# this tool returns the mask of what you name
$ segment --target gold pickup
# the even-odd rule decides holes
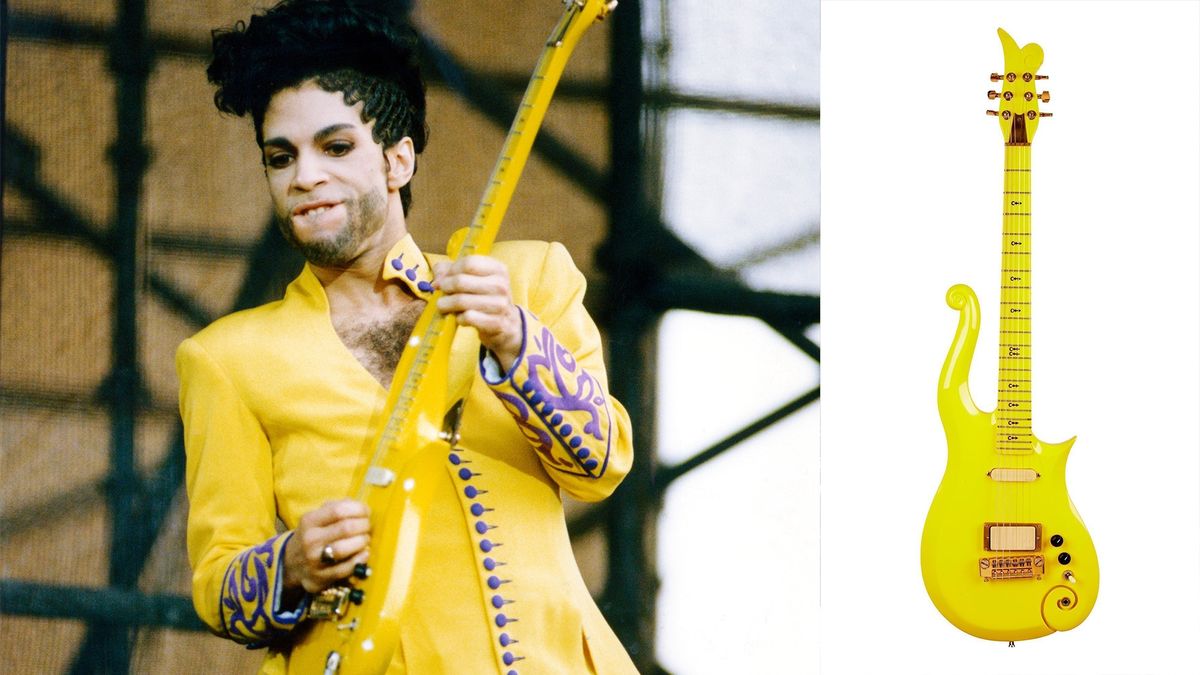
[[[1011,468],[997,467],[989,471],[988,476],[995,481],[1000,482],[1032,482],[1041,476],[1034,469],[1026,468]]]
[[[1041,549],[1041,525],[1033,523],[1002,523],[990,522],[983,525],[983,547],[985,551],[1037,551]]]

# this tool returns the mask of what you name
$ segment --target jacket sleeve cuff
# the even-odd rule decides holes
[[[506,373],[490,351],[481,348],[480,374],[511,415],[546,467],[569,474],[589,478],[600,478],[606,471],[613,438],[613,413],[607,394],[599,382],[578,363],[570,350],[558,343],[551,331],[526,309],[519,307],[522,319],[523,337],[520,351],[513,365]]]
[[[237,555],[227,568],[222,588],[221,606],[223,627],[229,637],[252,648],[265,647],[275,638],[290,631],[303,617],[310,597],[306,594],[295,607],[282,607],[283,593],[284,552],[292,534],[288,532],[276,536],[257,546],[246,549]]]

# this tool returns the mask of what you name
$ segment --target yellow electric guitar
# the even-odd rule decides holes
[[[336,675],[381,674],[387,670],[399,643],[400,620],[414,564],[420,554],[416,544],[433,485],[445,480],[447,453],[456,445],[461,402],[455,404],[447,387],[449,356],[457,322],[436,312],[438,293],[428,302],[401,356],[386,404],[387,415],[370,462],[356,478],[355,498],[370,507],[372,535],[371,566],[359,565],[350,581],[330,588],[312,599],[306,624],[297,628],[289,662],[289,673]],[[471,225],[455,235],[449,246],[450,257],[489,253],[565,64],[585,31],[617,5],[609,0],[565,0],[566,8],[544,48]]]
[[[997,407],[992,413],[978,410],[968,388],[968,374],[979,331],[979,303],[973,291],[963,284],[950,287],[946,302],[959,312],[958,327],[939,379],[938,406],[948,443],[948,464],[925,523],[920,556],[926,589],[937,609],[954,625],[973,636],[1011,643],[1077,627],[1088,616],[1096,600],[1099,580],[1098,562],[1092,540],[1068,495],[1065,480],[1066,459],[1075,438],[1059,443],[1044,443],[1032,433],[1031,344],[1031,145],[1041,117],[1038,101],[1049,101],[1049,93],[1035,91],[1044,52],[1036,43],[1020,47],[1002,28],[998,32],[1005,56],[1005,70],[991,78],[1002,83],[1000,92],[990,91],[988,97],[999,101],[998,117],[1005,143],[999,357]]]

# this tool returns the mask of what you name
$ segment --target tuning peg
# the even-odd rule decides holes
[[[1054,113],[1046,112],[1039,112],[1040,117],[1052,117]]]
[[[991,73],[990,80],[994,82],[1004,80],[1004,75],[997,73]]]
[[[992,116],[999,116],[999,112],[994,110],[988,110],[987,109],[986,114]]]
[[[1050,92],[1047,90],[1040,93],[1037,97],[1043,102],[1050,102]]]
[[[992,99],[993,100],[999,97],[999,93],[993,90],[988,90],[987,95],[988,99]]]
[[[1040,75],[1040,74],[1035,76],[1035,80],[1040,80],[1049,79],[1049,75]]]

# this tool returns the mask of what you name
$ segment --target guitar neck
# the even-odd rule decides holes
[[[491,249],[559,80],[575,47],[588,27],[611,11],[615,4],[577,1],[568,4],[546,43],[505,140],[471,224],[450,243],[449,252],[454,260],[469,255],[486,255]],[[387,404],[390,413],[380,434],[370,466],[379,466],[403,428],[413,423],[412,413],[419,405],[419,387],[439,347],[445,348],[454,337],[456,322],[453,316],[443,316],[436,311],[437,299],[442,295],[439,290],[428,303],[417,323],[394,378]],[[360,497],[365,489],[364,485],[359,488]]]
[[[1002,453],[1023,454],[1032,451],[1031,326],[1031,221],[1031,147],[1028,143],[1005,145],[1004,189],[1002,207],[1003,234],[1001,252],[998,390],[996,419],[997,429],[997,450]]]

